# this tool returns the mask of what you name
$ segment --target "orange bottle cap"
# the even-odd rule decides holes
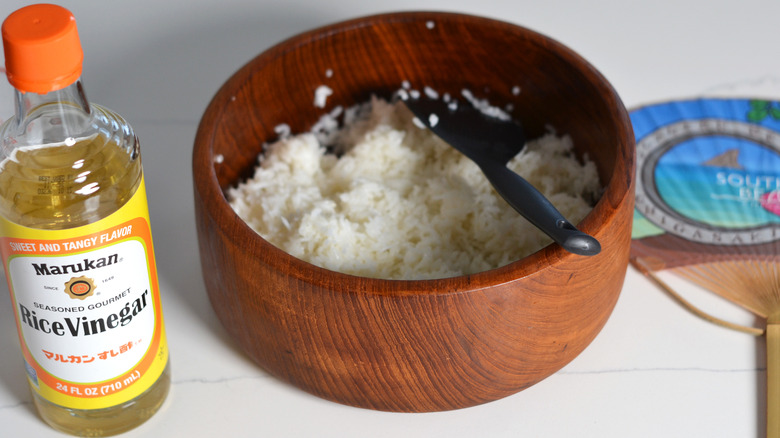
[[[73,83],[80,77],[82,70],[83,53],[78,35],[75,18],[71,12],[60,6],[49,4],[37,4],[22,8],[12,13],[2,24],[2,36],[5,56],[6,70],[9,82],[17,89],[24,92],[33,92],[41,94],[64,88]]]

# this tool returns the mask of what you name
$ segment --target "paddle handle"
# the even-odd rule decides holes
[[[485,163],[478,163],[483,172],[496,190],[509,204],[531,223],[550,237],[568,251],[580,255],[590,256],[598,254],[601,249],[600,243],[593,237],[579,230],[567,220],[563,216],[544,195],[539,192],[533,185],[501,163],[485,160]]]
[[[780,438],[780,323],[768,322],[766,332],[767,356],[767,438]]]

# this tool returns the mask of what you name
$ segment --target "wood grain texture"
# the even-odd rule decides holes
[[[616,303],[627,267],[634,196],[634,137],[625,107],[607,81],[583,59],[555,41],[514,25],[476,17],[446,13],[413,12],[371,16],[317,29],[280,43],[248,63],[223,85],[205,112],[196,137],[193,158],[196,218],[204,279],[213,308],[229,333],[258,365],[279,378],[320,397],[350,405],[381,410],[416,412],[456,409],[492,401],[520,391],[554,373],[578,355],[601,330]],[[251,174],[264,142],[275,140],[274,126],[286,122],[294,132],[307,131],[320,116],[337,105],[348,106],[365,101],[373,94],[389,96],[407,79],[418,90],[426,85],[458,96],[464,87],[496,104],[514,102],[513,116],[522,120],[530,137],[544,133],[548,126],[572,136],[577,152],[595,159],[605,191],[593,211],[577,227],[601,240],[603,251],[595,257],[574,256],[554,244],[505,267],[473,275],[427,281],[394,281],[355,277],[321,269],[290,256],[263,240],[237,217],[224,198],[224,190]],[[323,84],[334,90],[324,110],[313,105],[314,89]]]

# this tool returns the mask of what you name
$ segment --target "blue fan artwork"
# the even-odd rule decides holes
[[[636,137],[637,169],[636,205],[632,233],[631,264],[699,316],[726,327],[767,337],[767,436],[780,438],[780,103],[763,100],[735,99],[695,99],[662,103],[639,108],[630,113]],[[666,269],[748,310],[767,322],[764,328],[743,327],[704,313],[687,301],[654,273]]]

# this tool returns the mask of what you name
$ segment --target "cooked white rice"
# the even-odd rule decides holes
[[[402,105],[373,98],[362,116],[349,115],[344,127],[336,133],[335,140],[340,146],[339,157],[326,151],[323,141],[334,141],[333,136],[318,140],[318,135],[308,133],[288,137],[268,146],[252,178],[229,190],[228,197],[236,213],[269,242],[294,256],[324,268],[361,276],[391,279],[431,279],[474,273],[502,266],[532,253],[552,241],[524,219],[497,194],[474,163],[428,131],[414,126],[412,114]],[[573,156],[571,138],[550,133],[530,143],[507,165],[534,185],[573,223],[578,223],[591,209],[590,202],[600,191],[595,164],[587,159],[583,165]]]

